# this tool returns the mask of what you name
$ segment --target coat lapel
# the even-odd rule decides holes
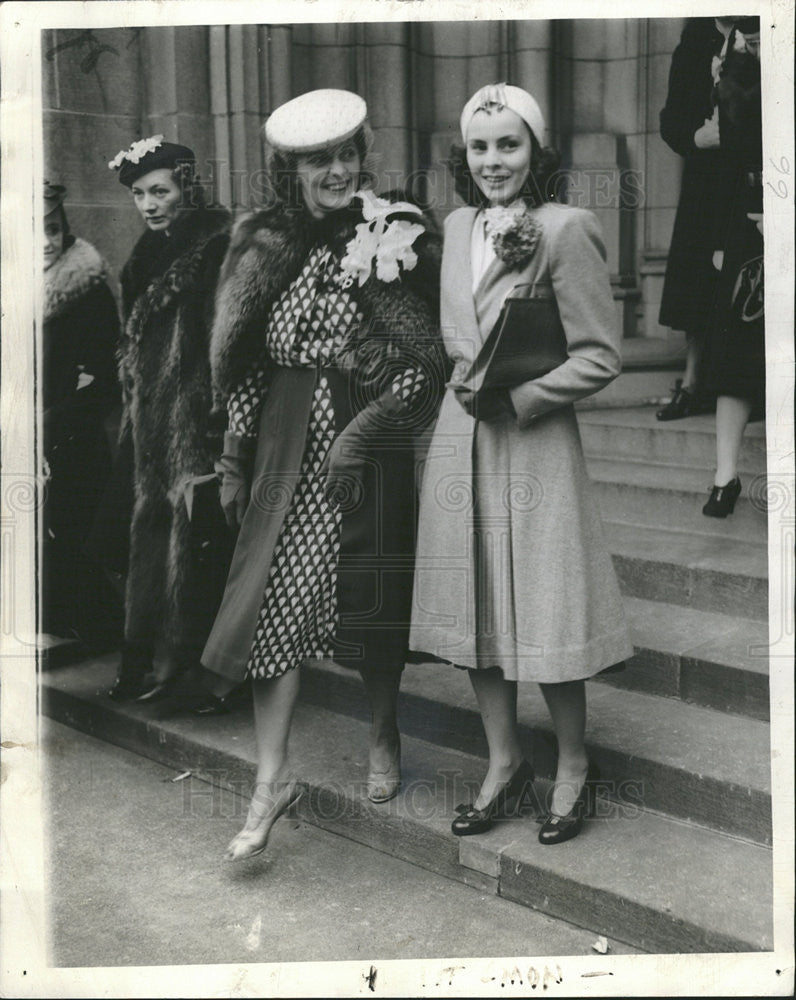
[[[526,275],[528,268],[521,270],[515,268],[509,269],[500,258],[496,258],[486,271],[475,293],[475,308],[482,340],[486,340],[498,320],[504,301],[514,287],[527,280]]]
[[[470,250],[473,225],[477,214],[477,208],[465,208],[454,214],[447,226],[443,251],[441,290],[441,318],[447,353],[454,362],[462,360],[472,363],[480,347],[481,340],[472,289],[472,267]]]

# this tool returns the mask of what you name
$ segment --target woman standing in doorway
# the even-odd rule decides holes
[[[619,334],[600,232],[591,213],[546,201],[546,193],[558,156],[541,146],[545,123],[536,101],[523,89],[501,84],[482,88],[465,104],[460,123],[464,149],[454,149],[453,168],[458,190],[469,204],[446,219],[442,269],[441,322],[447,353],[456,366],[431,442],[423,480],[416,561],[411,647],[468,669],[489,745],[489,767],[476,799],[452,821],[456,835],[480,834],[528,791],[535,773],[524,758],[517,731],[517,682],[539,682],[559,741],[556,780],[540,839],[543,844],[555,844],[577,835],[592,801],[597,771],[587,758],[584,742],[586,711],[584,680],[633,654],[617,583],[592,499],[572,403],[599,390],[620,372]],[[530,287],[535,295],[556,302],[568,356],[558,367],[532,380],[477,392],[468,387],[469,371],[508,300]],[[534,353],[533,329],[527,329],[527,352]]]

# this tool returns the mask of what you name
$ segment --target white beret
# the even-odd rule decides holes
[[[539,105],[529,93],[521,88],[503,83],[486,85],[478,90],[466,103],[460,117],[460,128],[463,141],[466,141],[466,131],[475,112],[493,105],[505,107],[514,112],[526,123],[540,145],[543,145],[545,122]]]
[[[367,105],[363,98],[353,92],[337,89],[318,89],[303,94],[278,107],[267,120],[265,126],[265,139],[273,148],[282,152],[309,153],[337,144],[349,138],[364,124],[367,113]]]

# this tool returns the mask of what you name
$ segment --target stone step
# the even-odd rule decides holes
[[[652,462],[672,464],[706,470],[709,480],[716,462],[715,417],[711,414],[701,415],[675,421],[661,422],[655,418],[656,407],[634,407],[578,411],[578,422],[586,454],[621,460],[626,458]],[[753,477],[766,472],[766,439],[764,422],[760,421],[748,424],[745,432],[739,458],[739,472]]]
[[[604,517],[603,527],[622,591],[629,596],[661,601],[701,610],[768,621],[768,565],[766,548],[758,543],[682,530],[631,524]]]
[[[294,768],[309,787],[296,812],[306,822],[453,879],[646,950],[658,953],[753,951],[772,949],[772,859],[770,849],[683,822],[598,798],[597,816],[588,821],[580,837],[558,847],[541,847],[536,838],[538,828],[530,815],[500,822],[486,836],[456,838],[449,832],[454,807],[483,777],[483,761],[470,753],[434,745],[407,732],[402,741],[403,786],[398,798],[377,807],[363,795],[367,754],[367,724],[303,701],[297,708],[291,742]],[[216,718],[177,717],[156,720],[145,706],[118,706],[101,694],[114,678],[111,656],[44,674],[43,708],[51,718],[205,780],[239,791],[253,778],[255,757],[250,713],[242,711]],[[544,798],[546,784],[539,780],[537,791]]]
[[[589,684],[589,720],[587,730],[588,749],[619,800],[629,799],[647,809],[765,844],[771,842],[770,729],[765,722],[739,716],[731,718],[721,712],[671,699],[600,683]],[[467,672],[440,663],[407,665],[402,682],[400,718],[401,732],[487,759],[487,746]],[[357,674],[328,661],[317,661],[304,670],[301,698],[322,707],[366,721],[370,718],[369,708]],[[522,740],[541,776],[552,779],[555,769],[555,742],[547,709],[537,684],[522,684],[518,690],[518,718]]]
[[[694,533],[757,543],[765,550],[767,539],[767,515],[765,509],[760,510],[759,479],[741,475],[742,491],[730,516],[722,519],[704,516],[701,509],[709,496],[713,478],[712,474],[703,469],[629,459],[612,459],[591,454],[587,459],[587,467],[594,486],[603,517],[643,525],[688,531]]]
[[[621,345],[622,363],[622,370],[654,370],[661,369],[677,373],[682,372],[686,353],[686,343],[684,334],[673,332],[665,337],[632,336],[624,338]],[[676,375],[671,375],[672,383]]]
[[[723,712],[738,714],[765,721],[770,718],[768,627],[766,622],[702,611],[662,602],[625,597],[625,604],[636,653],[623,671],[600,674],[595,680],[617,687],[627,688],[661,696],[672,697]]]
[[[576,407],[580,411],[588,411],[605,408],[610,409],[661,405],[669,400],[674,378],[672,371],[660,370],[631,370],[622,370],[618,377],[598,392],[578,402]]]

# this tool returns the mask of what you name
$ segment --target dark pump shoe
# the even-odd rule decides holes
[[[146,674],[138,671],[127,671],[121,669],[113,685],[108,692],[108,696],[113,700],[119,702],[130,701],[139,699],[150,685],[145,680]]]
[[[708,500],[701,511],[706,517],[725,518],[734,511],[734,507],[741,492],[741,481],[737,476],[723,486],[713,486]]]
[[[153,684],[149,684],[146,688],[136,700],[140,703],[153,704],[161,702],[170,698],[174,694],[182,674],[178,673],[170,676]]]
[[[590,760],[585,780],[577,798],[571,810],[564,817],[549,811],[539,832],[538,841],[544,845],[550,845],[562,843],[575,837],[580,833],[585,819],[594,813],[596,793],[596,784],[600,778],[600,774],[598,766]]]
[[[676,379],[671,400],[661,409],[657,411],[656,416],[659,421],[667,421],[680,419],[690,416],[712,412],[714,407],[710,399],[698,393],[693,392],[683,387],[681,379]]]
[[[458,836],[465,836],[483,833],[490,829],[495,820],[505,818],[510,805],[528,790],[528,786],[532,786],[535,779],[534,770],[527,760],[523,760],[509,780],[488,804],[482,809],[477,809],[472,806],[459,807],[459,815],[454,818],[451,828],[453,833]]]

